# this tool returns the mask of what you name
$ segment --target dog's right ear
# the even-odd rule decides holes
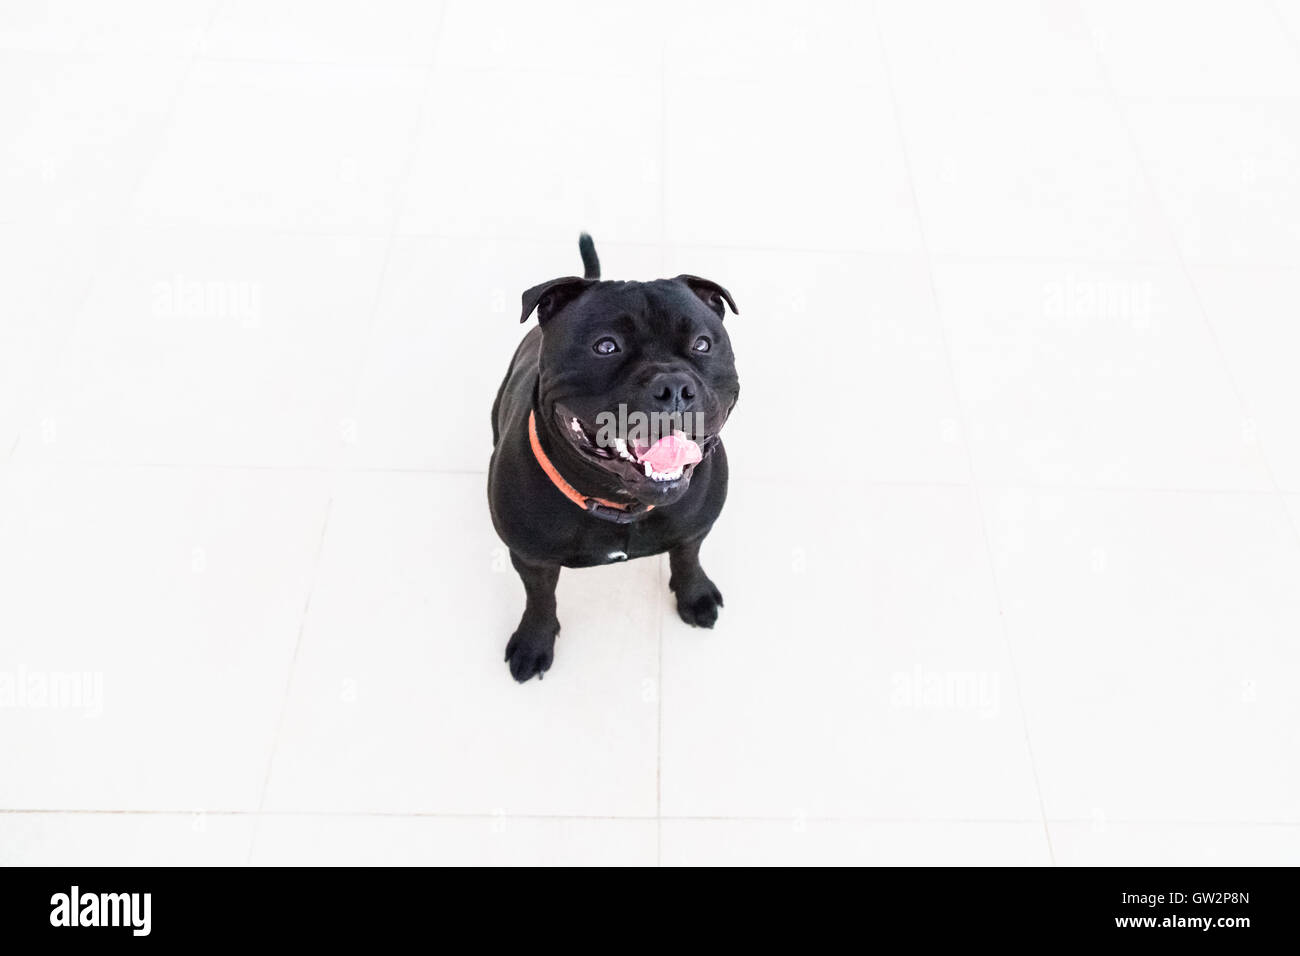
[[[733,313],[738,315],[738,310],[731,295],[726,289],[714,282],[694,275],[683,274],[676,277],[676,281],[684,282],[720,319],[725,319],[726,310],[723,304],[724,300],[730,307]]]
[[[543,324],[557,311],[592,285],[596,280],[574,277],[564,277],[540,284],[525,291],[522,295],[522,308],[521,323],[526,321],[535,309],[538,315],[539,324]]]

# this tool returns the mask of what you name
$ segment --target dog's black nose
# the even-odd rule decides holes
[[[649,382],[646,392],[646,397],[651,409],[657,411],[679,412],[689,410],[693,405],[696,394],[695,383],[688,374],[677,372],[659,373]]]

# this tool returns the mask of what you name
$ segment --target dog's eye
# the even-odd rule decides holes
[[[696,339],[692,349],[697,352],[708,352],[711,348],[711,342],[709,338],[705,336],[701,336]]]
[[[607,355],[615,353],[619,351],[618,345],[614,339],[609,337],[605,337],[596,341],[593,346],[593,350],[598,354]]]

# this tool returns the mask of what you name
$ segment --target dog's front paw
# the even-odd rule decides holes
[[[689,625],[699,627],[712,628],[717,621],[719,609],[723,606],[723,599],[720,592],[707,576],[701,574],[696,578],[692,579],[689,584],[670,581],[670,587],[676,592],[678,613],[682,620]]]
[[[554,647],[558,626],[550,630],[521,626],[510,638],[505,653],[505,660],[514,679],[522,683],[536,676],[540,679],[553,663]]]

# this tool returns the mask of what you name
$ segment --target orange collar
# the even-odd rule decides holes
[[[645,512],[653,509],[654,505],[643,505],[639,502],[621,503],[602,498],[583,495],[565,480],[543,450],[539,441],[535,423],[535,413],[530,410],[528,423],[530,444],[537,462],[556,488],[571,501],[591,514],[618,523],[627,523],[639,517]]]

